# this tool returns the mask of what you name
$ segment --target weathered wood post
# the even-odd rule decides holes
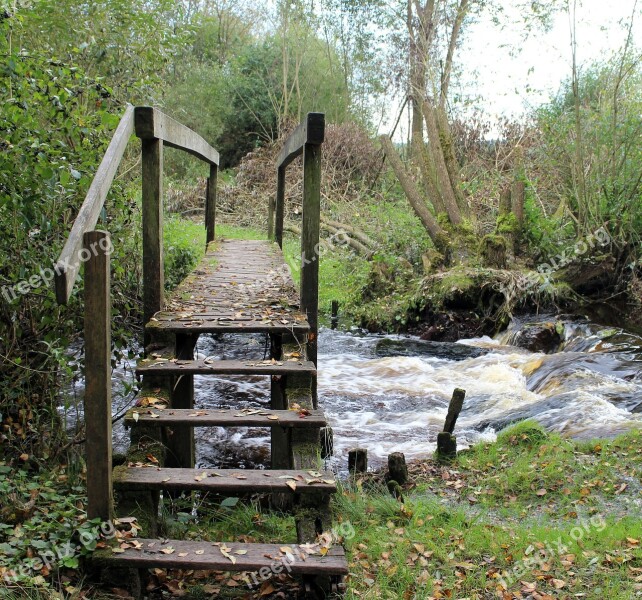
[[[268,211],[267,232],[267,236],[269,241],[275,241],[275,237],[274,233],[275,223],[274,224],[275,214],[276,200],[274,197],[270,197],[268,201]]]
[[[163,140],[154,136],[154,112],[152,108],[138,107],[135,113],[135,126],[137,135],[141,138],[142,146],[142,214],[143,242],[143,313],[144,323],[148,323],[155,313],[163,307],[164,291],[163,240]],[[149,335],[145,333],[145,346],[149,341]]]
[[[317,361],[319,254],[319,243],[321,192],[321,145],[324,141],[325,123],[325,115],[321,113],[308,113],[307,118],[306,129],[307,137],[303,152],[303,207],[301,249],[301,260],[302,264],[300,290],[302,312],[306,314],[310,327],[307,344],[307,358],[316,365]],[[316,396],[316,380],[314,380],[315,390]]]
[[[216,204],[217,188],[217,180],[218,168],[216,164],[212,163],[210,165],[210,174],[207,180],[206,197],[206,212],[205,216],[206,236],[206,246],[215,239]]]
[[[285,209],[284,205],[285,201],[285,173],[287,164],[280,164],[277,169],[277,188],[276,195],[275,218],[275,240],[281,249],[283,245],[283,239],[284,217]]]
[[[352,475],[367,472],[368,459],[367,456],[367,449],[361,448],[350,449],[348,455],[348,470]]]
[[[111,330],[110,263],[111,241],[108,233],[101,231],[91,231],[84,234],[83,258],[85,262],[84,280],[85,306],[84,338],[85,342],[85,385],[84,408],[86,431],[87,492],[88,498],[87,514],[89,519],[99,518],[106,522],[113,518],[112,468],[111,364]]]
[[[337,300],[333,300],[331,304],[331,329],[333,330],[337,329],[338,323],[338,317],[339,303]]]
[[[408,480],[408,470],[404,454],[400,452],[393,452],[388,457],[388,478],[395,481],[400,485],[404,485]]]
[[[447,415],[444,426],[443,432],[439,433],[437,439],[437,449],[436,453],[438,458],[450,459],[456,457],[457,451],[456,438],[453,434],[457,419],[462,409],[466,391],[457,387],[454,391],[450,401]]]
[[[333,428],[328,425],[325,427],[321,428],[320,432],[321,442],[321,458],[324,460],[334,455],[334,437]]]

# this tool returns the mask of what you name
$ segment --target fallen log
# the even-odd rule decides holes
[[[337,229],[346,231],[346,232],[366,246],[373,248],[378,247],[377,243],[364,233],[349,225],[333,220],[321,216],[321,224],[327,224]]]
[[[353,249],[359,253],[365,255],[366,260],[370,260],[375,253],[357,240],[353,238],[345,231],[345,236],[341,239]],[[301,236],[301,230],[297,226],[287,224],[289,225],[284,225],[284,230],[292,233],[297,236]],[[322,227],[331,233],[334,234],[340,233],[341,230],[327,224],[321,223]]]

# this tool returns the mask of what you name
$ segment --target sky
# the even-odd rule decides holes
[[[466,68],[479,74],[478,91],[485,99],[486,108],[493,112],[517,115],[530,107],[536,106],[551,98],[558,90],[561,82],[571,74],[572,59],[570,29],[571,25],[568,13],[564,12],[556,15],[552,29],[545,33],[541,32],[531,35],[527,40],[521,40],[519,32],[501,31],[491,23],[488,17],[473,26],[469,31],[460,55]],[[597,59],[611,55],[620,48],[626,37],[626,30],[618,23],[621,19],[628,24],[634,5],[634,0],[583,0],[577,4],[577,56],[579,65],[587,64]],[[640,4],[638,4],[633,39],[642,46]],[[510,48],[521,47],[520,52],[511,57]],[[498,47],[501,39],[508,47]],[[531,89],[530,93],[525,91],[528,85]]]
[[[468,95],[479,97],[479,105],[489,117],[508,116],[518,118],[556,95],[562,81],[570,76],[572,60],[569,14],[565,11],[556,15],[550,31],[533,33],[525,40],[517,29],[498,29],[487,15],[467,29],[458,55],[464,74],[462,81],[474,82],[459,90],[453,85],[450,92],[463,91]],[[620,21],[629,22],[636,0],[577,0],[577,57],[580,68],[598,59],[610,56],[620,48],[626,39],[626,31]],[[642,0],[637,5],[633,34],[634,45],[642,46]],[[395,137],[405,138],[408,119],[402,119],[401,126]],[[512,0],[503,0],[506,12],[511,13]]]

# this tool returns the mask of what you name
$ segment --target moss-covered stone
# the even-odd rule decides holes
[[[487,234],[482,239],[479,246],[479,252],[484,266],[492,268],[502,269],[506,268],[507,260],[508,245],[505,236],[494,234]]]

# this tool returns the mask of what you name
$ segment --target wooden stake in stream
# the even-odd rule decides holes
[[[408,480],[408,470],[404,454],[400,452],[393,452],[388,457],[388,469],[389,479],[395,481],[400,485],[404,485]]]
[[[348,469],[351,475],[367,472],[367,465],[368,461],[367,456],[367,449],[361,448],[357,448],[349,451],[348,456]]]
[[[333,330],[337,329],[338,323],[338,317],[339,303],[337,300],[333,300],[331,304],[331,329]]]
[[[437,457],[449,459],[456,457],[457,449],[456,442],[456,438],[453,434],[457,419],[462,409],[466,391],[457,387],[453,393],[449,406],[443,432],[439,433],[437,437]]]

